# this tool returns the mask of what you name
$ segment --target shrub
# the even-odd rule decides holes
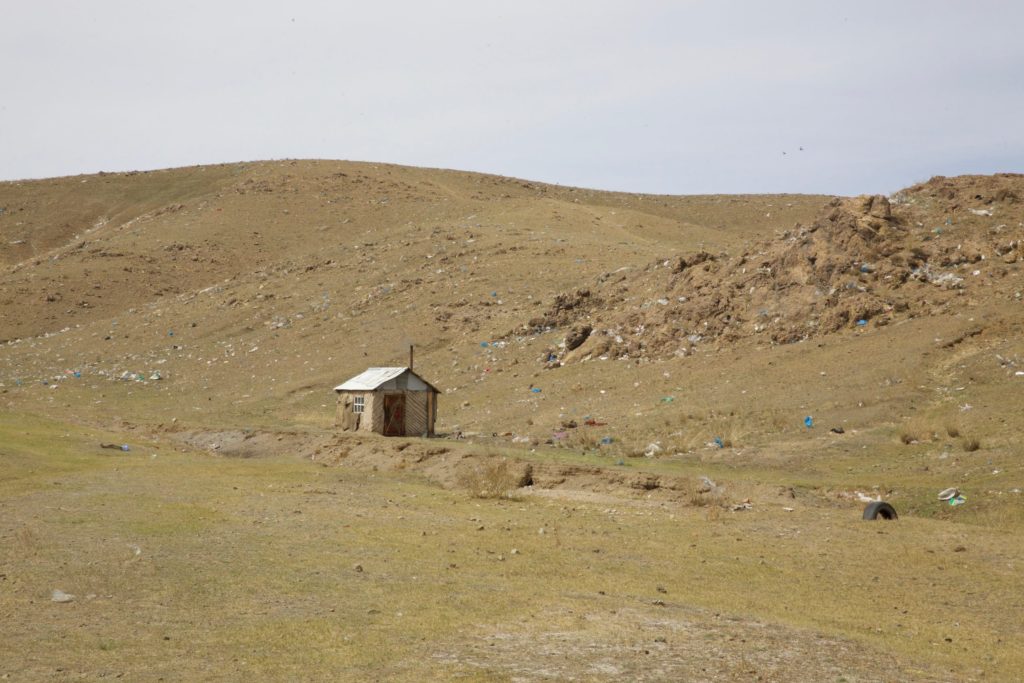
[[[973,438],[964,440],[962,445],[964,450],[968,452],[972,452],[977,451],[980,447],[980,440]]]
[[[507,459],[501,458],[488,458],[481,462],[474,463],[462,472],[459,478],[459,483],[469,491],[471,496],[484,499],[495,498],[511,498],[513,491],[523,485],[530,475],[528,465],[525,472],[518,471],[510,465]]]

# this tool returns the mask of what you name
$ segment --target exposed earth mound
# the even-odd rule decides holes
[[[774,344],[788,344],[854,327],[883,326],[898,320],[948,312],[958,299],[975,296],[1019,296],[1012,286],[1019,269],[1024,207],[1017,198],[1024,192],[1023,176],[1008,175],[952,180],[939,177],[895,195],[893,202],[881,195],[831,200],[811,224],[795,226],[772,239],[758,242],[737,255],[699,251],[686,256],[656,260],[639,273],[616,272],[600,275],[592,287],[558,295],[544,314],[532,319],[511,335],[566,328],[562,362],[595,358],[659,358],[688,355],[700,344],[733,342],[750,336]]]

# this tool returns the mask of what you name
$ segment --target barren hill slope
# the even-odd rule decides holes
[[[368,364],[401,361],[410,342],[427,349],[443,348],[464,333],[487,339],[500,333],[555,292],[588,281],[603,271],[641,266],[664,252],[733,248],[749,235],[813,216],[823,197],[653,197],[588,191],[475,174],[340,162],[263,162],[259,163],[0,184],[0,257],[6,263],[0,281],[3,341],[20,340],[9,357],[4,379],[36,383],[65,369],[53,363],[52,345],[61,343],[60,364],[92,371],[153,370],[142,358],[164,361],[163,374],[168,383],[212,387],[213,395],[258,394],[250,385],[314,383],[328,373],[339,378]],[[255,354],[260,346],[258,383],[252,374],[218,367],[235,353]],[[40,341],[39,336],[59,333],[61,342]],[[306,356],[301,364],[288,362],[291,355]],[[37,352],[14,360],[28,346]]]
[[[330,424],[331,386],[371,365],[404,364],[410,343],[417,345],[417,368],[445,390],[440,428],[547,439],[565,422],[598,416],[615,443],[645,442],[676,433],[674,450],[702,444],[719,432],[749,443],[799,436],[798,415],[812,411],[836,424],[876,426],[912,417],[917,405],[936,407],[936,347],[967,334],[957,353],[983,347],[1013,358],[1019,326],[1021,188],[1021,176],[933,180],[886,199],[841,200],[809,195],[668,197],[599,192],[470,173],[346,162],[282,161],[0,184],[1,337],[0,378],[8,404],[154,424]],[[566,336],[586,325],[595,330],[581,347],[567,355]],[[778,386],[800,387],[780,396]]]

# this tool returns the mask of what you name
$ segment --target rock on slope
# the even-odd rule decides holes
[[[701,251],[680,257],[657,260],[639,273],[606,273],[591,287],[558,295],[544,313],[529,320],[511,335],[563,328],[567,333],[562,362],[600,357],[629,358],[686,355],[698,344],[729,342],[752,336],[777,344],[792,343],[858,326],[881,326],[902,318],[943,313],[961,297],[985,295],[1020,297],[1020,253],[1024,228],[1024,176],[1005,174],[990,177],[938,178],[896,194],[892,203],[883,195],[831,200],[811,225],[796,224],[793,228],[734,255]]]

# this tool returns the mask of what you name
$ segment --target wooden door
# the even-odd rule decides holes
[[[386,436],[405,436],[405,395],[401,393],[384,395],[384,427],[383,434]]]

